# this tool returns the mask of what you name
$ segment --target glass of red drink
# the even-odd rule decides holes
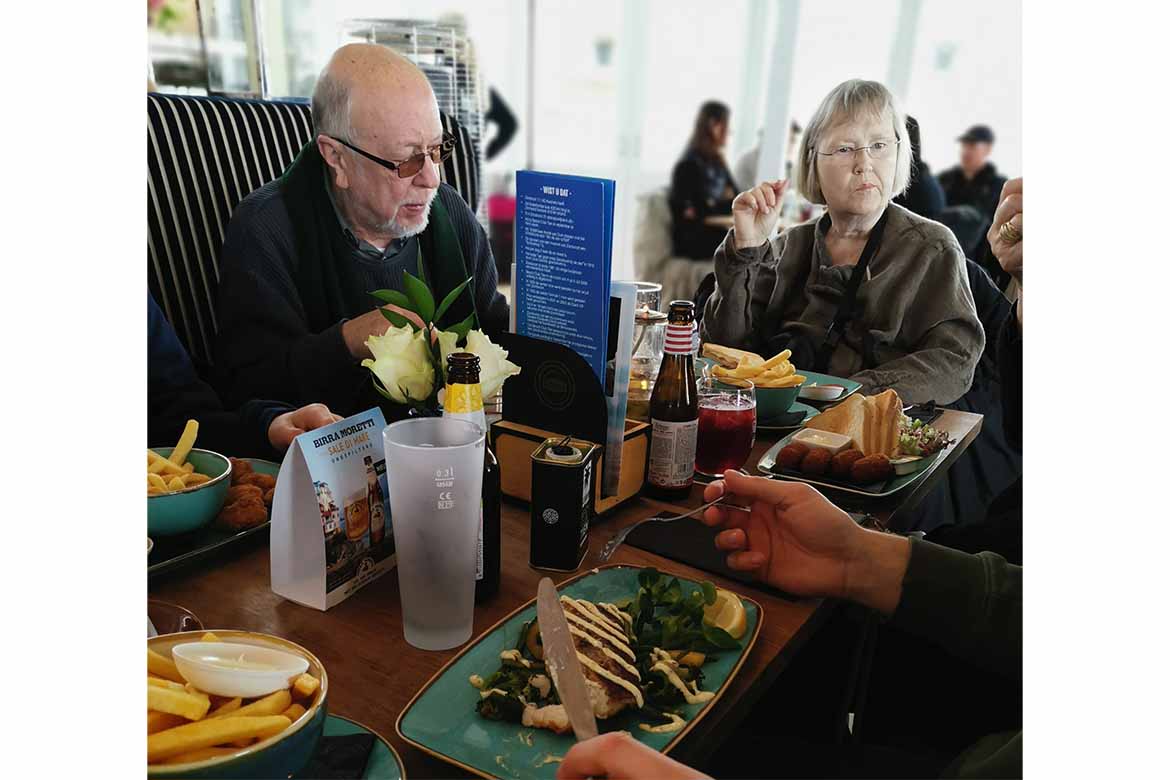
[[[754,384],[747,380],[738,379],[722,381],[709,376],[697,380],[698,406],[698,425],[695,468],[697,472],[712,477],[722,477],[725,471],[739,469],[745,464],[753,448],[756,424],[756,405]]]

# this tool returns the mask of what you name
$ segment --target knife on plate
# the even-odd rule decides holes
[[[545,665],[551,676],[577,740],[582,741],[598,736],[598,730],[584,675],[561,603],[556,588],[550,578],[545,577],[539,582],[537,600],[537,616],[543,648]]]

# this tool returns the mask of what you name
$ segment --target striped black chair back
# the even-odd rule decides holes
[[[210,365],[217,326],[215,303],[220,274],[220,253],[231,212],[250,192],[280,176],[313,135],[308,102],[215,98],[150,93],[148,97],[148,287],[198,367]],[[457,137],[456,150],[443,166],[442,179],[458,190],[475,212],[479,198],[478,158],[469,133],[445,113],[442,117],[444,129]]]

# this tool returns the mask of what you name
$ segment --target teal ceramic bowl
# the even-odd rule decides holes
[[[774,418],[789,411],[792,405],[798,397],[801,385],[785,388],[768,388],[756,386],[755,390],[757,410],[757,420],[761,423]]]
[[[302,656],[309,662],[308,672],[320,679],[320,685],[311,703],[301,702],[307,711],[282,732],[230,755],[181,764],[152,764],[148,766],[148,778],[285,778],[297,774],[308,764],[320,740],[327,715],[328,678],[324,668],[318,659],[303,647],[275,636],[244,631],[214,629],[214,633],[224,642],[251,644],[273,647]],[[169,658],[174,645],[200,640],[203,631],[161,635],[148,640],[148,647]]]
[[[211,477],[210,481],[203,484],[172,493],[148,496],[148,535],[154,537],[175,535],[189,532],[207,525],[218,513],[224,504],[230,483],[231,465],[227,458],[215,452],[196,448],[191,450],[187,460],[194,465],[196,471]],[[168,457],[174,448],[153,448],[161,456]]]

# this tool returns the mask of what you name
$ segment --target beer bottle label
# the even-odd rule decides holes
[[[483,406],[480,384],[469,384],[455,383],[446,385],[444,400],[444,412],[448,415],[464,415],[475,412],[482,412]]]
[[[669,422],[654,419],[652,423],[651,444],[648,480],[654,485],[660,487],[683,487],[693,483],[698,424],[697,420],[682,422]]]

